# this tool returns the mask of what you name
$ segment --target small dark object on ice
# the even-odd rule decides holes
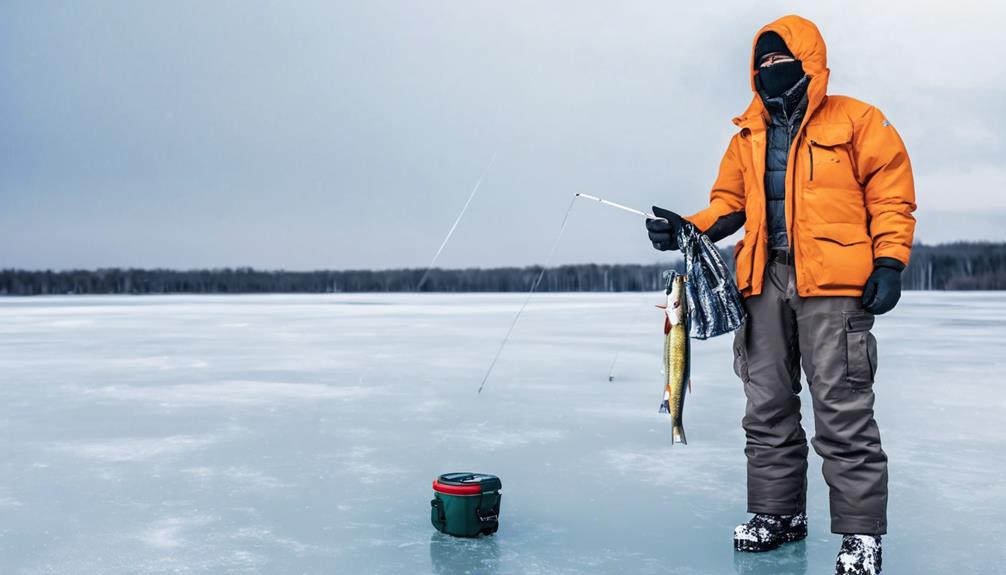
[[[843,536],[842,546],[839,552],[836,564],[836,575],[881,575],[882,559],[882,545],[880,536],[847,534]]]
[[[786,543],[798,541],[807,538],[807,518],[805,512],[793,515],[781,515],[757,514],[748,522],[737,527],[734,532],[734,546],[736,551],[751,552],[761,552],[773,550]]]

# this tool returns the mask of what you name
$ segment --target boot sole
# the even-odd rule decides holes
[[[759,542],[746,540],[734,539],[734,545],[735,551],[756,553],[770,551],[778,548],[785,544],[799,541],[807,538],[807,529],[802,529],[788,532],[779,540],[772,542]]]

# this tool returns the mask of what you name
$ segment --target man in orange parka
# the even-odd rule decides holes
[[[748,476],[748,511],[756,515],[734,531],[735,548],[740,551],[764,551],[806,537],[805,497],[808,448],[800,414],[800,364],[805,371],[813,403],[816,435],[811,444],[824,461],[823,472],[830,489],[831,531],[845,535],[835,571],[840,574],[879,574],[881,536],[887,530],[887,462],[873,410],[877,349],[871,330],[875,316],[891,310],[900,298],[901,272],[908,263],[913,238],[915,199],[911,167],[904,144],[889,121],[876,108],[852,98],[825,94],[829,75],[824,41],[814,23],[797,16],[786,16],[761,28],[754,40],[751,77],[754,96],[748,109],[733,121],[740,129],[730,142],[711,193],[709,207],[686,218],[654,206],[654,213],[664,220],[647,220],[648,236],[657,250],[677,249],[677,230],[690,223],[716,241],[744,227],[744,237],[735,247],[736,275],[749,317],[734,339],[734,368],[743,382],[748,404],[744,419]]]

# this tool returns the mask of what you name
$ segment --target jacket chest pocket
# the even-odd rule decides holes
[[[851,147],[853,132],[851,124],[824,124],[807,126],[802,153],[807,159],[806,179],[811,187],[838,187],[842,188],[859,187],[852,162]]]

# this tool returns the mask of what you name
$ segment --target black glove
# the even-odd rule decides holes
[[[900,299],[902,282],[901,273],[905,267],[903,263],[893,258],[882,257],[875,260],[875,267],[864,287],[862,301],[865,310],[876,315],[881,315],[893,309]]]
[[[673,250],[679,250],[678,241],[678,236],[682,228],[686,225],[692,225],[679,215],[671,211],[654,206],[652,206],[652,214],[664,220],[646,219],[646,226],[649,238],[655,249],[663,251]]]

